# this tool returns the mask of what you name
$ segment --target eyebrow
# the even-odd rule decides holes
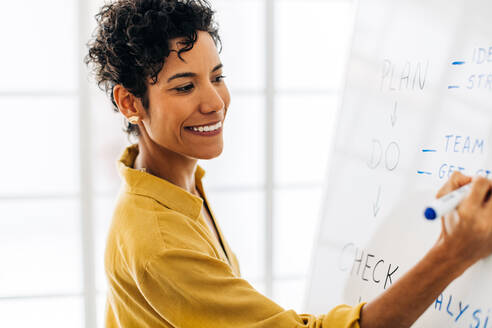
[[[183,73],[178,73],[170,77],[167,81],[168,83],[173,80],[178,78],[189,77],[196,77],[197,75],[196,73],[190,72],[181,72]],[[218,70],[224,66],[222,65],[224,64],[220,63],[213,68],[211,72],[212,73]]]

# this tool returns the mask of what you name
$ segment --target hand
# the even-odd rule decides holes
[[[492,182],[484,177],[480,177],[472,178],[455,171],[450,178],[437,193],[436,197],[439,198],[452,191],[471,182],[472,187],[468,195],[457,208],[456,212],[451,214],[451,217],[445,217],[441,218],[442,224],[442,231],[437,244],[443,244],[449,254],[456,257],[456,260],[462,261],[469,266],[492,253],[492,201],[489,193],[492,187]],[[452,221],[452,216],[457,214],[459,219]]]
[[[442,219],[442,232],[437,242],[421,260],[379,296],[364,306],[361,313],[360,326],[364,328],[395,327],[410,327],[418,318],[435,300],[450,283],[459,276],[469,267],[478,260],[492,253],[492,200],[488,198],[488,193],[492,186],[491,181],[482,177],[472,179],[456,171],[436,194],[437,199],[462,186],[472,182],[472,187],[470,192],[454,213],[460,217],[451,225],[444,224],[447,217]]]

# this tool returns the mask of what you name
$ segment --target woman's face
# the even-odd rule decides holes
[[[194,159],[211,159],[221,154],[223,146],[222,126],[230,101],[230,95],[222,76],[223,70],[215,43],[208,32],[198,31],[197,40],[192,49],[181,54],[184,61],[178,58],[177,52],[173,51],[166,59],[162,69],[158,75],[158,82],[154,84],[148,84],[148,94],[150,118],[146,117],[143,121],[147,133],[154,143],[169,150]],[[182,46],[177,44],[178,38],[171,41],[172,49],[177,51]],[[203,132],[195,131],[190,127],[202,127]],[[217,126],[219,126],[218,130],[213,131]]]

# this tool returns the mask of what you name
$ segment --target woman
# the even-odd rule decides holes
[[[211,159],[220,155],[223,147],[222,131],[230,101],[217,48],[220,41],[210,5],[204,1],[150,0],[118,0],[103,7],[98,16],[97,32],[90,45],[87,63],[92,64],[99,84],[109,93],[116,111],[120,111],[128,120],[127,132],[138,136],[138,143],[127,147],[118,162],[124,188],[118,199],[106,246],[105,267],[109,285],[106,313],[106,327],[389,327],[409,327],[449,283],[479,259],[488,255],[492,249],[492,202],[485,197],[492,184],[484,178],[475,179],[471,194],[458,209],[461,219],[452,229],[443,227],[442,233],[435,245],[418,264],[374,301],[352,307],[342,304],[320,317],[285,310],[258,292],[240,276],[239,266],[212,214],[201,181],[204,171],[197,163],[198,159]],[[439,190],[438,197],[469,182],[471,178],[457,173]]]

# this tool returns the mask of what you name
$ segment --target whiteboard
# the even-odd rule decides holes
[[[335,139],[331,149],[331,160],[323,194],[323,204],[311,268],[305,308],[308,313],[321,314],[340,303],[354,305],[361,301],[370,301],[385,290],[423,257],[439,237],[440,223],[427,221],[423,217],[423,209],[452,172],[458,170],[469,175],[479,174],[492,177],[491,141],[492,129],[492,1],[484,0],[360,0],[358,6],[342,104],[339,110]],[[477,263],[446,289],[413,326],[422,327],[492,327],[492,260],[488,258]]]

